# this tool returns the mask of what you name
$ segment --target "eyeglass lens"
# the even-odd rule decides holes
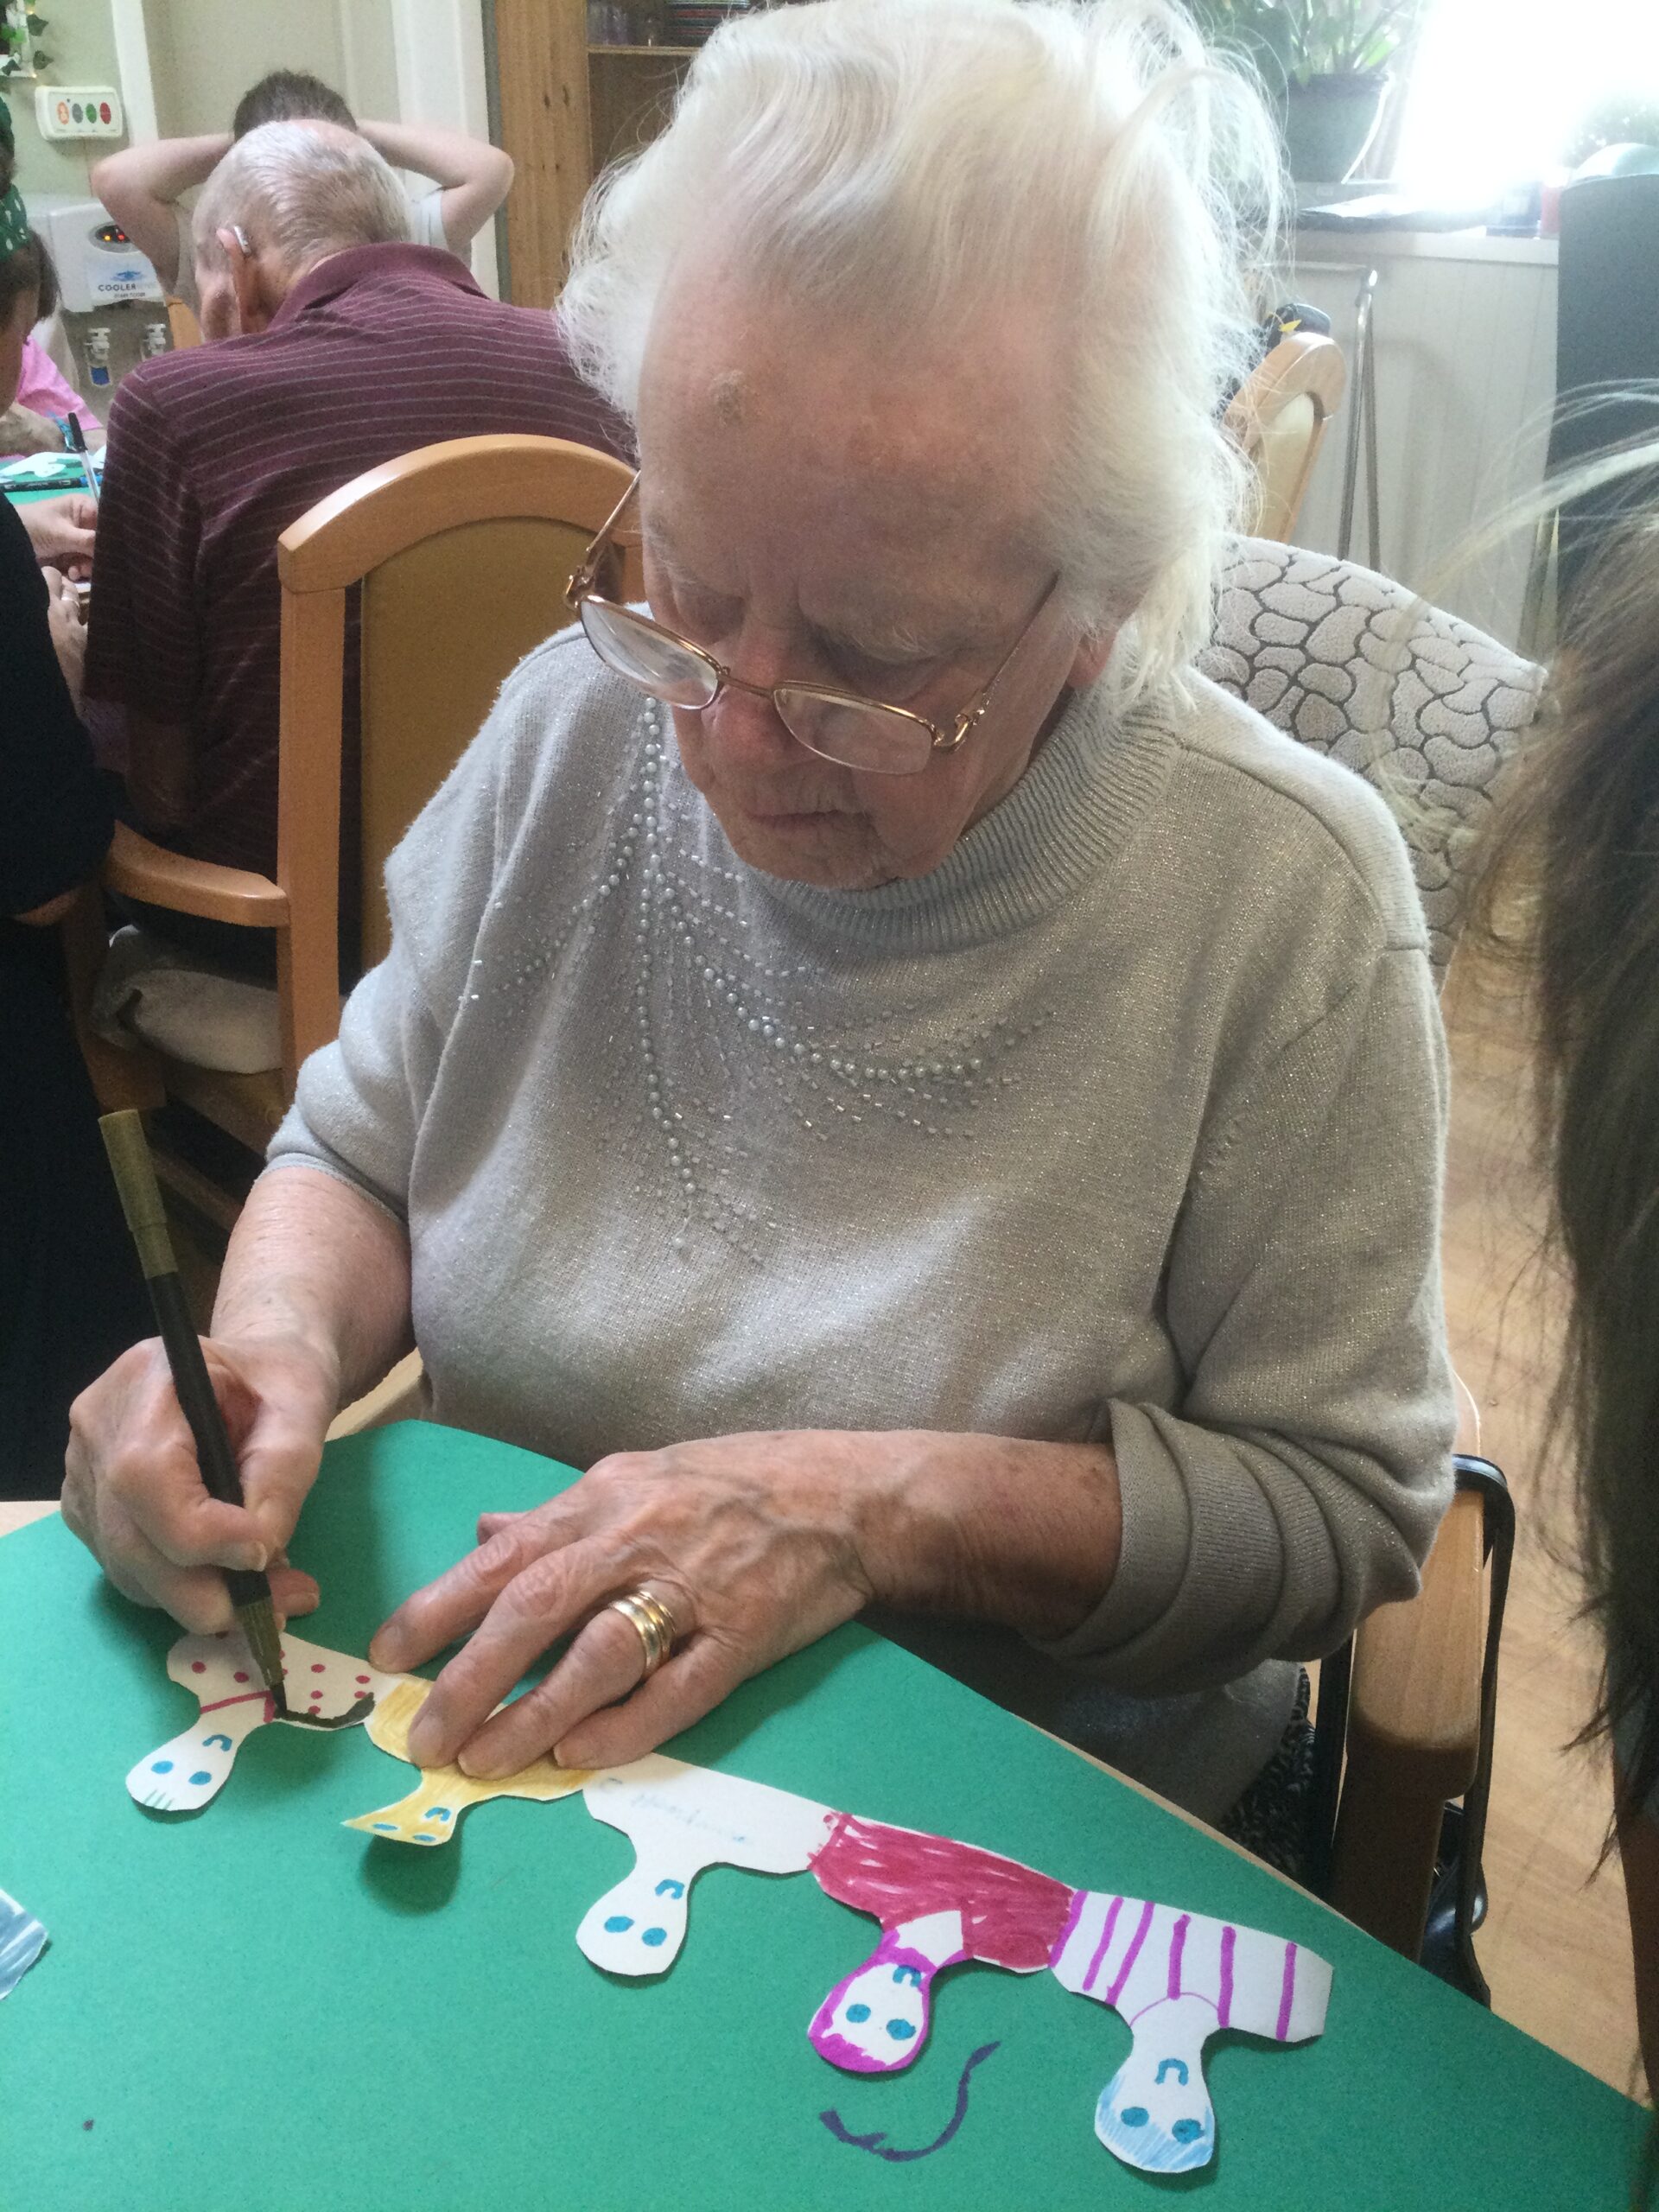
[[[798,741],[829,760],[867,772],[914,773],[926,766],[933,746],[931,733],[922,722],[879,703],[855,702],[837,694],[799,685],[781,687],[773,697],[780,718]],[[591,597],[582,600],[579,614],[588,639],[604,663],[635,687],[670,704],[697,711],[710,705],[719,689],[718,672],[710,659],[638,615]]]

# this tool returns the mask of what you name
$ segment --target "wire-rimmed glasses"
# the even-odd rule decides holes
[[[620,518],[639,489],[638,472],[567,583],[565,600],[579,617],[589,644],[604,664],[638,690],[664,703],[696,712],[706,711],[728,688],[768,699],[790,735],[817,755],[861,772],[912,775],[925,768],[934,753],[954,753],[985,715],[997,684],[1052,595],[1053,582],[992,675],[951,722],[944,726],[912,711],[819,684],[794,683],[769,687],[752,684],[734,674],[703,648],[649,618],[605,597],[594,588]]]

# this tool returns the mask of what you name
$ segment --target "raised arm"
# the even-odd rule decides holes
[[[513,161],[499,148],[452,130],[430,124],[405,124],[365,121],[359,126],[362,134],[391,165],[429,177],[442,188],[442,217],[446,240],[452,251],[461,251],[501,206],[513,181]]]
[[[188,138],[156,141],[124,149],[102,158],[92,170],[91,186],[98,199],[155,268],[164,289],[173,290],[180,279],[176,203],[183,193],[202,183],[232,145],[230,135],[221,133]]]

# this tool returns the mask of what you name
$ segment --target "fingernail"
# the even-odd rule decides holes
[[[428,1721],[418,1714],[410,1726],[407,1741],[410,1760],[419,1766],[431,1767],[444,1764],[436,1755],[438,1751],[438,1731],[436,1721]]]
[[[582,1767],[587,1763],[582,1758],[573,1742],[567,1741],[556,1745],[551,1754],[555,1765],[561,1767]]]
[[[266,1547],[258,1544],[251,1543],[234,1548],[232,1565],[246,1571],[262,1572],[265,1569],[270,1554]]]
[[[469,1749],[461,1754],[457,1761],[461,1771],[470,1778],[486,1781],[500,1778],[516,1770],[511,1764],[502,1759],[499,1753]]]

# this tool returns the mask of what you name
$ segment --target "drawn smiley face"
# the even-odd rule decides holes
[[[1114,2153],[1140,2170],[1158,2172],[1184,2172],[1208,2164],[1214,2148],[1214,2116],[1199,2069],[1187,2058],[1165,2053],[1148,2063],[1133,2056],[1103,2094],[1096,2109],[1096,2135]]]
[[[925,2040],[928,2023],[928,1976],[923,1965],[886,1958],[870,1961],[831,1993],[809,2031],[820,2053],[842,2068],[867,2072],[897,2070],[911,2063]]]

